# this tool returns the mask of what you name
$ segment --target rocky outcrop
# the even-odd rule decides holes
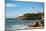
[[[32,27],[39,27],[40,26],[38,22],[34,22],[36,23],[32,24]]]
[[[31,23],[33,24],[27,26],[30,27],[44,27],[44,20],[42,21],[35,21]]]

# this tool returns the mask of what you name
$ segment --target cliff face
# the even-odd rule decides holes
[[[25,14],[22,16],[17,17],[20,18],[24,20],[37,20],[42,19],[43,14],[41,13],[34,14],[28,13],[26,14]]]

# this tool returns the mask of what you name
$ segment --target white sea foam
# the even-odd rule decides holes
[[[18,25],[14,26],[13,24],[12,28],[19,29],[25,29],[26,25],[25,27],[22,23],[21,25]]]
[[[22,30],[26,30],[24,29],[28,28],[30,27],[27,27],[30,23],[26,25],[22,24],[16,25],[12,25],[11,28],[6,29],[9,30],[20,30],[18,29]]]
[[[20,24],[22,25],[14,25],[10,28],[6,29],[9,30],[18,30],[18,29],[22,30],[26,28],[28,26],[26,25]]]

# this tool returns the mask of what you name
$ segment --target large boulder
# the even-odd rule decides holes
[[[38,22],[34,22],[32,25],[32,27],[39,27],[40,26]]]

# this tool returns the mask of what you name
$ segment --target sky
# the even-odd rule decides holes
[[[9,0],[5,0],[6,10],[6,18],[15,18],[21,16],[26,13],[33,13],[33,8],[31,7],[34,7],[34,13],[43,12],[43,8],[44,4],[43,2],[27,2],[21,1]]]

